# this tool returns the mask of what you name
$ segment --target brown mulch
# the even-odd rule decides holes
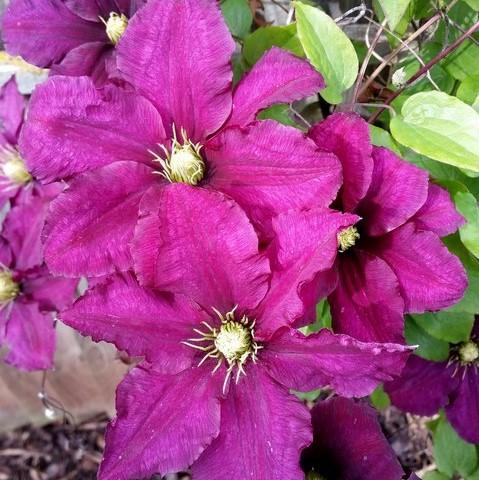
[[[74,426],[68,424],[54,423],[41,428],[29,426],[8,433],[0,434],[0,480],[94,480],[101,459],[104,446],[104,432],[108,419],[103,415]],[[389,408],[381,415],[381,422],[386,435],[404,467],[416,471],[425,467],[431,462],[431,448],[430,439],[423,419],[404,414],[393,408]],[[188,480],[191,478],[186,474],[167,476],[164,480]],[[151,480],[161,480],[158,475]]]

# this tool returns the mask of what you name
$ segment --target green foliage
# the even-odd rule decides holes
[[[459,99],[468,104],[472,106],[475,110],[479,112],[479,74],[468,77],[462,81],[457,90],[456,94]]]
[[[299,127],[293,119],[290,112],[289,105],[285,104],[276,104],[271,107],[266,109],[262,111],[258,114],[258,119],[273,119],[282,124],[297,127]]]
[[[456,98],[441,92],[431,91],[416,94],[409,98],[402,107],[401,115],[393,118],[390,124],[391,132],[396,141],[426,156],[445,163],[474,171],[479,173],[479,114],[473,108]]]
[[[403,17],[406,12],[411,0],[378,0],[384,14],[391,30],[395,30],[395,29]]]
[[[379,385],[370,396],[371,403],[375,406],[374,407],[380,410],[384,410],[389,407],[391,403],[390,400],[389,396],[387,394],[384,390],[382,385]]]
[[[341,103],[343,92],[352,86],[356,78],[359,66],[358,58],[353,45],[346,35],[336,24],[333,19],[317,8],[296,1],[296,12],[298,35],[307,57],[319,72],[324,76],[327,87],[321,91],[321,96],[330,103],[335,104]]]
[[[249,5],[248,0],[224,0],[221,4],[221,8],[223,15],[233,37],[240,38],[244,38],[250,31],[253,20],[253,15]]]
[[[468,340],[471,333],[474,321],[474,314],[465,312],[455,312],[444,311],[435,313],[426,313],[422,315],[411,315],[417,325],[431,336],[444,342],[457,343]]]
[[[479,207],[476,199],[470,192],[458,192],[453,196],[458,210],[468,222],[460,228],[460,237],[462,242],[471,253],[479,259]]]
[[[443,361],[447,359],[449,354],[449,343],[438,339],[430,335],[417,324],[412,316],[407,316],[405,323],[405,334],[406,340],[409,345],[418,345],[418,348],[415,350],[415,354],[425,359],[433,361]]]

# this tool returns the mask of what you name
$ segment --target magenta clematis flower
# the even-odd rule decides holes
[[[403,341],[404,312],[422,312],[443,309],[457,302],[462,296],[467,285],[466,274],[458,258],[450,253],[438,237],[454,232],[464,220],[456,211],[446,191],[428,181],[427,173],[401,159],[388,149],[373,147],[370,141],[367,123],[355,114],[333,114],[312,128],[310,135],[319,146],[336,154],[343,165],[344,182],[334,207],[345,212],[351,212],[360,217],[355,225],[344,229],[338,236],[338,253],[333,269],[325,273],[319,273],[314,281],[302,286],[302,294],[306,303],[314,307],[318,298],[328,295],[335,331],[348,334],[364,341]],[[286,248],[283,244],[309,251],[304,257],[310,269],[314,269],[316,243],[321,236],[321,226],[313,215],[297,217],[303,224],[296,229],[302,236],[295,239],[287,220],[279,218],[274,227],[280,248]]]
[[[33,186],[32,178],[25,165],[18,151],[17,143],[20,130],[23,123],[26,100],[18,91],[14,78],[11,78],[0,90],[0,209],[4,206],[7,201],[20,195],[31,191]]]
[[[272,273],[266,256],[259,253],[257,233],[240,207],[224,195],[185,185],[175,185],[162,191],[156,201],[165,207],[153,214],[161,228],[145,231],[144,255],[156,261],[140,265],[140,275],[152,279],[152,288],[140,287],[132,274],[119,274],[97,286],[61,316],[63,321],[97,341],[106,339],[133,356],[145,356],[145,362],[130,372],[117,390],[117,416],[108,427],[104,460],[98,478],[120,480],[146,477],[155,473],[165,474],[191,467],[194,480],[222,480],[226,478],[271,478],[304,479],[299,463],[299,452],[312,441],[309,411],[288,389],[307,390],[329,385],[344,396],[365,396],[382,378],[390,378],[399,372],[408,354],[407,347],[394,344],[369,344],[325,330],[307,337],[288,326],[302,310],[297,291],[297,269]],[[335,256],[337,231],[355,221],[350,216],[329,211],[324,220],[327,226],[321,250],[325,269]]]
[[[5,219],[0,244],[0,345],[7,344],[8,352],[4,361],[26,371],[51,368],[55,347],[55,338],[53,320],[53,313],[71,304],[77,283],[75,280],[58,278],[52,276],[42,261],[42,251],[40,236],[43,226],[47,207],[52,197],[58,193],[60,187],[56,184],[39,190],[26,201],[12,208]]]
[[[296,129],[270,121],[255,121],[256,112],[274,103],[291,101],[316,91],[323,86],[323,80],[308,63],[278,49],[270,50],[232,92],[230,59],[234,45],[215,0],[152,0],[133,17],[117,51],[119,68],[126,79],[136,88],[136,92],[128,92],[111,85],[98,90],[88,78],[54,77],[37,89],[32,99],[29,118],[22,135],[21,147],[32,173],[45,182],[72,176],[70,188],[54,202],[49,216],[45,252],[47,262],[53,272],[74,276],[95,276],[127,270],[133,265],[130,247],[138,217],[150,210],[155,198],[176,183],[222,192],[232,197],[243,207],[258,228],[265,230],[273,215],[291,208],[304,208],[316,203],[326,207],[335,196],[341,181],[340,164],[333,154],[319,152],[315,144]]]
[[[447,362],[436,362],[423,359],[415,355],[410,357],[400,378],[385,384],[385,390],[389,395],[393,404],[401,409],[418,415],[431,416],[437,413],[439,409],[444,408],[448,419],[451,424],[461,437],[471,443],[479,444],[479,316],[476,316],[475,325],[469,341],[450,345],[450,356]]]
[[[29,62],[39,67],[50,68],[53,74],[77,76],[91,76],[97,84],[104,84],[110,76],[116,76],[116,46],[127,28],[129,20],[145,2],[144,0],[11,0],[4,15],[2,31],[7,50],[10,54],[19,55]]]
[[[404,473],[391,447],[384,436],[377,418],[377,411],[365,403],[345,398],[334,397],[328,400],[318,402],[311,411],[313,428],[313,444],[301,453],[301,465],[306,474],[306,480],[361,480],[370,479],[393,480],[402,480]]]

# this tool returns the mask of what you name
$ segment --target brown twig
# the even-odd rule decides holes
[[[452,43],[421,68],[405,83],[403,87],[394,92],[384,103],[388,105],[404,91],[409,86],[419,79],[434,66],[462,44],[465,40],[477,30],[479,29],[479,22],[477,22],[466,31]],[[383,107],[370,117],[369,123],[373,123],[385,109]]]

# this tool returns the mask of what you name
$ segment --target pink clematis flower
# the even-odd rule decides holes
[[[194,480],[222,480],[226,478],[283,478],[292,480],[305,478],[299,465],[300,451],[312,441],[310,412],[289,390],[309,390],[329,385],[343,396],[367,395],[381,380],[398,374],[408,354],[408,347],[394,344],[369,344],[324,330],[307,337],[290,327],[301,301],[297,295],[297,270],[272,272],[267,257],[259,253],[257,233],[240,207],[222,194],[181,185],[161,190],[158,202],[165,207],[154,213],[161,229],[149,231],[148,253],[155,261],[152,288],[140,287],[133,275],[123,273],[112,277],[92,290],[61,316],[62,320],[97,341],[106,339],[132,356],[145,356],[145,362],[130,372],[117,390],[117,416],[108,427],[105,454],[99,475],[102,480],[123,480],[147,477],[155,473],[165,474],[191,467]],[[355,221],[350,216],[330,211],[324,220],[328,227],[321,249],[325,269],[335,256],[337,231]],[[149,277],[153,271],[147,263],[139,274]]]
[[[23,124],[26,100],[19,92],[14,78],[11,78],[0,90],[0,208],[2,208],[9,199],[13,199],[31,193],[34,184],[32,177],[28,171],[23,160],[20,155],[17,146],[20,130]]]
[[[55,347],[55,336],[52,314],[71,304],[77,283],[75,280],[58,278],[52,276],[42,261],[42,250],[40,238],[48,205],[52,197],[58,193],[60,187],[56,184],[39,190],[26,201],[12,208],[5,219],[0,244],[0,345],[7,344],[8,352],[4,361],[26,371],[51,368]]]
[[[306,474],[306,480],[363,480],[367,479],[394,480],[401,480],[405,474],[397,459],[394,452],[384,436],[377,418],[377,411],[365,403],[345,398],[337,397],[318,402],[311,411],[313,428],[313,444],[303,451],[301,457],[301,465]]]
[[[314,281],[302,286],[303,300],[314,310],[317,299],[328,295],[335,331],[348,334],[364,341],[385,341],[402,342],[404,326],[403,313],[439,310],[450,306],[461,299],[467,285],[467,276],[458,258],[449,252],[439,237],[454,232],[464,219],[457,213],[446,191],[429,182],[426,172],[404,161],[388,149],[371,146],[367,123],[355,114],[333,114],[312,128],[309,135],[321,147],[336,154],[342,163],[344,182],[334,207],[358,215],[358,221],[354,226],[346,228],[338,235],[338,254],[332,270],[318,274]],[[273,227],[277,234],[276,249],[300,248],[309,269],[314,270],[316,243],[321,236],[321,222],[314,212],[297,216],[298,227],[291,231],[289,216],[278,217]]]
[[[429,416],[435,415],[441,408],[445,409],[448,420],[461,437],[470,443],[479,444],[479,316],[476,316],[475,326],[468,341],[450,345],[450,353],[448,361],[444,362],[429,361],[414,355],[410,357],[400,378],[385,384],[385,389],[394,405],[401,409],[418,415]]]
[[[116,58],[116,47],[128,26],[129,21],[146,0],[11,0],[4,15],[2,31],[7,51],[13,55],[19,55],[29,62],[39,67],[50,68],[53,74],[80,76],[84,75],[91,76],[97,84],[104,84],[110,76],[117,77]]]
[[[298,130],[272,121],[255,121],[256,112],[274,103],[291,101],[320,90],[324,81],[308,63],[278,49],[270,50],[232,92],[231,85],[232,74],[230,61],[234,45],[215,0],[152,0],[133,17],[117,51],[118,65],[123,75],[135,88],[137,92],[125,91],[110,84],[99,91],[88,78],[54,77],[37,89],[32,99],[29,118],[22,135],[21,148],[34,175],[45,182],[71,177],[70,188],[53,203],[48,223],[45,253],[47,262],[53,272],[74,276],[95,276],[128,270],[132,265],[130,246],[138,218],[151,210],[153,201],[158,211],[165,207],[153,200],[177,182],[189,185],[191,193],[196,188],[224,192],[242,206],[258,228],[265,230],[274,214],[293,208],[301,209],[316,204],[327,206],[335,196],[341,182],[340,164],[334,155],[320,152],[314,143]]]

